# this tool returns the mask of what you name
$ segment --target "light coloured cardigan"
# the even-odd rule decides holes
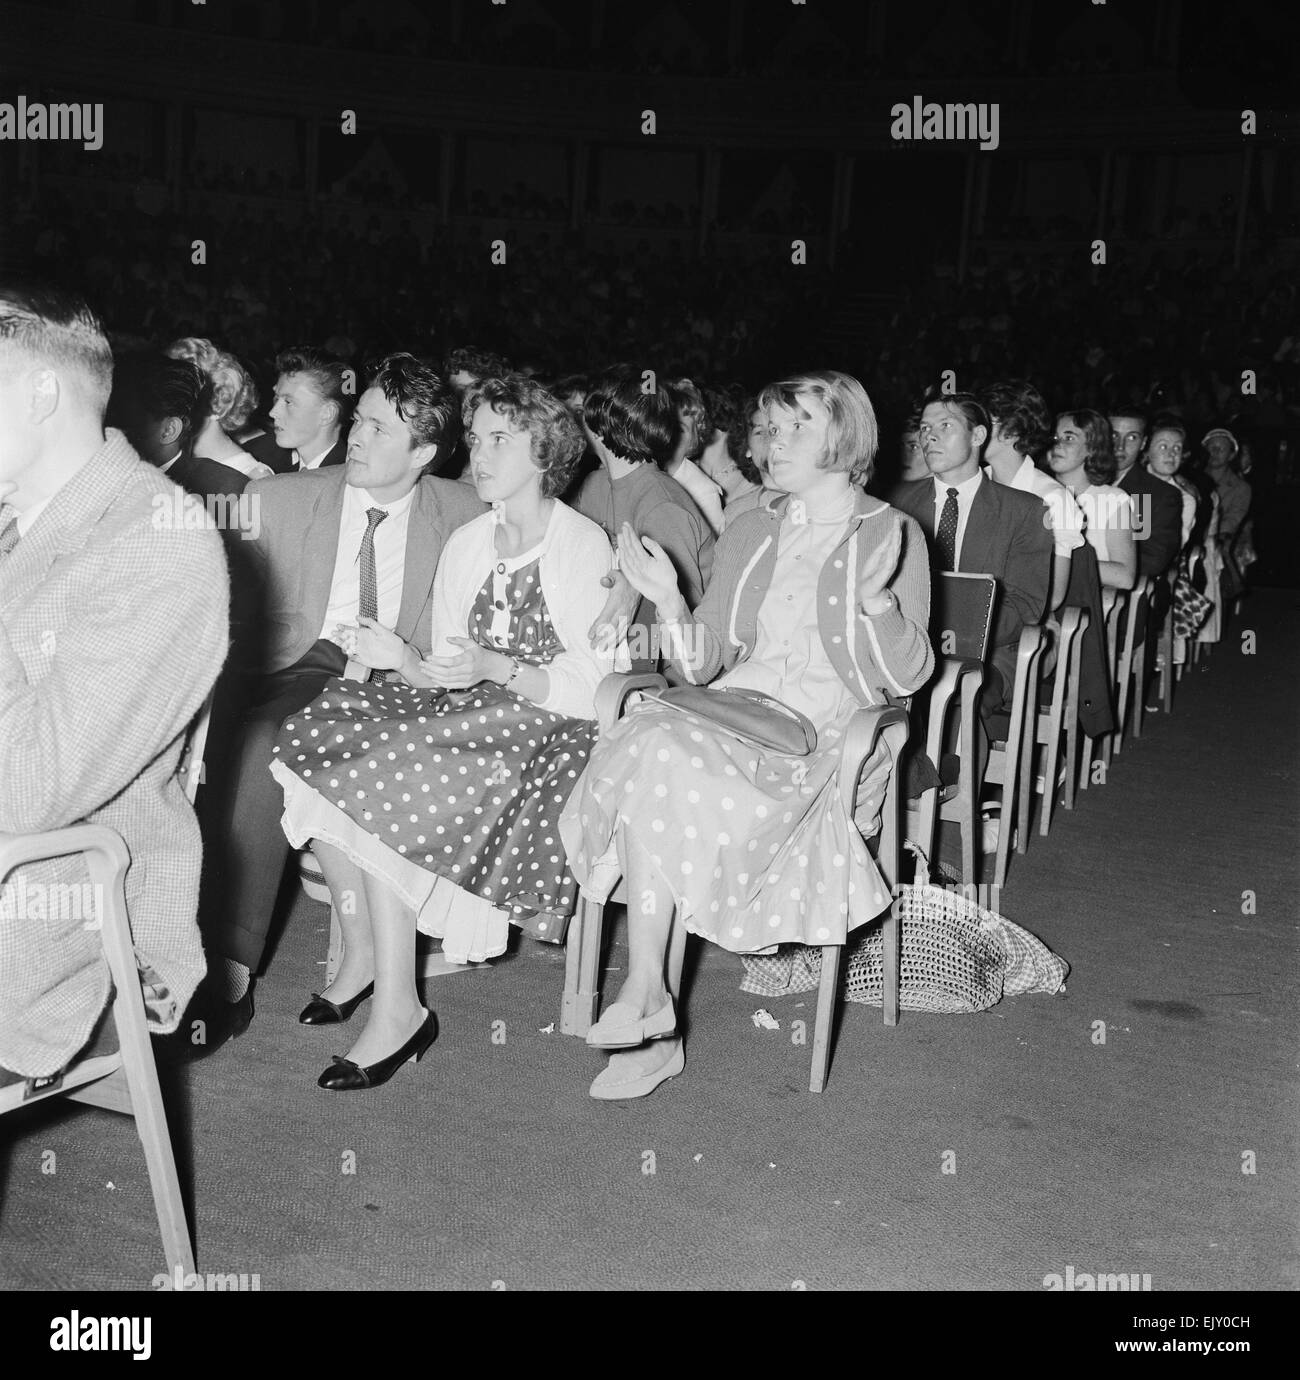
[[[846,685],[863,706],[913,694],[930,679],[935,662],[927,631],[930,601],[930,571],[924,535],[914,519],[857,490],[854,513],[846,533],[822,568],[818,584],[818,624],[825,652]],[[695,615],[670,628],[666,641],[674,661],[690,684],[706,684],[750,655],[756,645],[758,612],[771,587],[781,526],[790,495],[774,493],[755,509],[736,518],[717,543],[712,578]],[[899,521],[905,532],[898,566],[888,586],[895,596],[895,606],[872,618],[858,611],[857,589],[865,560]],[[678,644],[673,632],[690,624],[690,639]]]
[[[615,669],[613,656],[601,656],[591,649],[587,633],[604,607],[609,592],[598,582],[612,567],[610,541],[600,527],[557,500],[538,553],[541,588],[554,627],[565,649],[543,668],[550,678],[550,691],[538,707],[568,717],[595,719],[594,693],[601,679]],[[450,643],[450,636],[467,637],[471,610],[479,590],[499,558],[494,545],[495,515],[490,510],[460,527],[447,539],[435,576],[433,594],[432,655],[455,656],[464,650]]]

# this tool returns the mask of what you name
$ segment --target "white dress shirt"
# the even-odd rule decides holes
[[[958,524],[954,552],[954,570],[960,570],[961,557],[966,527],[976,492],[983,479],[982,471],[977,468],[976,475],[954,486],[938,476],[933,476],[935,491],[935,510],[934,531],[937,536],[944,506],[947,500],[948,488],[957,489]]]
[[[1073,550],[1083,545],[1085,541],[1082,514],[1072,495],[1062,484],[1036,467],[1032,459],[1027,456],[1006,487],[1037,494],[1043,500],[1053,534],[1055,555],[1069,558]]]
[[[320,636],[328,639],[339,624],[356,625],[359,614],[360,584],[360,547],[368,525],[367,508],[382,508],[390,515],[375,528],[374,545],[377,580],[377,614],[380,625],[390,630],[394,628],[400,611],[410,510],[415,496],[414,487],[405,497],[390,504],[379,503],[365,490],[345,485],[335,565],[325,617]]]

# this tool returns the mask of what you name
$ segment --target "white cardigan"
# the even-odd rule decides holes
[[[613,566],[610,541],[598,525],[556,500],[538,553],[541,588],[550,616],[564,649],[544,669],[549,677],[549,691],[538,707],[567,717],[595,719],[595,691],[602,678],[615,669],[615,656],[601,656],[591,649],[588,632],[604,607],[609,592],[598,582]],[[494,544],[495,513],[488,511],[456,530],[446,542],[436,571],[433,593],[432,655],[455,656],[464,651],[448,641],[451,636],[468,637],[469,618],[476,597],[498,557]]]

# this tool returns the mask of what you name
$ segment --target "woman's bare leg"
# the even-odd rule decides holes
[[[365,901],[369,912],[373,947],[375,993],[369,1005],[367,1023],[347,1057],[359,1065],[372,1064],[394,1052],[414,1034],[427,1015],[418,995],[415,973],[416,916],[414,909],[403,902],[392,889],[367,872],[363,874]]]
[[[623,830],[620,834],[620,855],[623,860],[628,887],[629,973],[617,1000],[635,1007],[641,1016],[649,1016],[679,996],[687,930],[676,916],[672,895],[660,870],[642,847]],[[680,1037],[650,1041],[637,1048],[611,1053],[609,1066],[621,1080],[654,1074],[674,1057]]]
[[[629,971],[617,998],[618,1003],[633,1006],[642,1018],[663,1008],[669,995],[666,983],[666,962],[674,932],[682,927],[674,924],[675,907],[671,893],[660,870],[641,845],[621,828],[619,852],[624,865],[627,888]]]
[[[311,847],[328,885],[343,936],[343,952],[339,968],[330,984],[320,995],[336,1003],[347,1001],[358,994],[374,977],[374,958],[370,914],[365,894],[363,870],[336,847],[314,839]]]

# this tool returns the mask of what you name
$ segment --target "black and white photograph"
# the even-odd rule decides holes
[[[302,1322],[306,1364],[340,1364],[404,1318],[399,1293],[884,1293],[955,1359],[992,1320],[980,1293],[1094,1295],[1027,1305],[1023,1335],[1085,1355],[1268,1353],[1283,1337],[1275,1296],[1300,1288],[1300,1099],[1296,1007],[1300,800],[1300,14],[1283,4],[1197,0],[0,0],[0,1289],[17,1356],[82,1351],[182,1364],[210,1332]],[[176,1310],[167,1293],[244,1295]],[[250,1296],[308,1294],[290,1313]],[[365,1311],[321,1315],[336,1291]]]

